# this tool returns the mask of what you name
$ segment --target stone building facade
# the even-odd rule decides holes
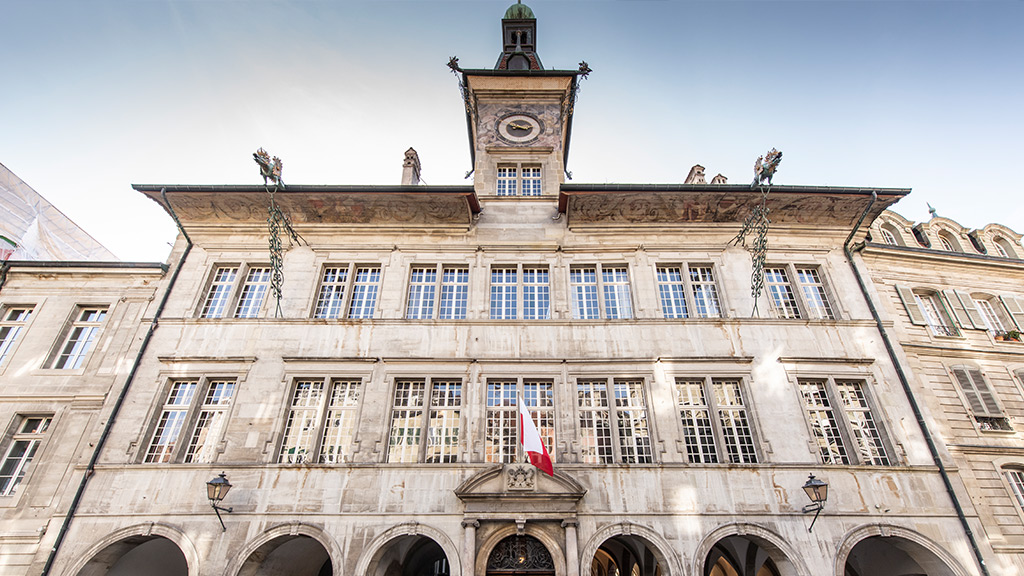
[[[459,69],[475,175],[473,186],[420,186],[419,158],[407,151],[400,186],[135,186],[181,223],[168,270],[120,268],[119,291],[104,294],[125,321],[99,320],[108,343],[85,351],[83,381],[36,368],[51,350],[60,319],[24,325],[24,341],[7,361],[3,394],[9,420],[60,412],[31,403],[36,386],[91,387],[88,417],[50,424],[66,441],[43,444],[18,490],[25,497],[46,491],[48,507],[0,499],[25,536],[21,556],[0,550],[0,566],[10,574],[270,574],[388,576],[523,575],[592,576],[981,575],[978,556],[1001,563],[1019,545],[1010,490],[994,497],[1002,468],[986,470],[982,458],[995,450],[1013,459],[1013,433],[980,431],[985,447],[945,447],[968,430],[951,401],[913,378],[936,368],[912,354],[913,323],[902,322],[886,278],[909,282],[898,267],[932,262],[933,252],[879,246],[882,222],[906,227],[888,208],[910,190],[775,185],[766,197],[772,220],[762,293],[753,296],[751,254],[733,241],[744,220],[763,200],[759,188],[694,177],[682,185],[565,183],[578,70],[541,70],[533,12],[516,3],[503,18],[503,51],[494,70]],[[3,310],[37,305],[48,289],[68,308],[101,302],[69,271],[57,285],[25,273],[0,288]],[[284,239],[282,296],[277,300],[265,224],[271,189],[298,236]],[[552,477],[525,463],[518,441],[520,403],[525,403],[555,463]],[[1012,343],[981,342],[984,331],[973,330],[987,379],[1009,392],[1010,374],[995,376],[989,363],[1016,353]],[[1020,266],[1020,236],[1000,228],[996,234],[1015,255],[1001,260],[938,255],[999,268]],[[222,471],[233,486],[223,502],[223,529],[206,498],[206,484]],[[820,517],[806,514],[808,474],[828,482],[829,494]],[[12,424],[1,448],[36,438]],[[920,417],[907,389],[929,398]],[[1007,420],[1017,418],[1011,399],[998,400]],[[1009,280],[985,289],[1012,293]],[[886,329],[899,336],[890,355]],[[936,440],[921,423],[945,431]]]

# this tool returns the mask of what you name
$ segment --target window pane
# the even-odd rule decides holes
[[[269,284],[271,272],[269,266],[259,268],[251,268],[248,272],[239,297],[238,304],[235,314],[235,318],[253,318],[257,317]]]
[[[716,380],[712,383],[718,409],[718,414],[727,456],[730,463],[757,463],[757,458],[753,438],[741,392],[740,382],[736,380]]]
[[[198,380],[173,381],[163,409],[145,457],[145,462],[166,462],[171,460],[175,448],[191,402],[198,384]]]
[[[667,318],[687,318],[688,314],[685,296],[685,290],[681,268],[677,266],[658,266],[657,271],[657,278],[663,316]]]
[[[489,380],[487,391],[487,417],[485,437],[485,461],[496,463],[514,463],[517,453],[518,414],[517,401],[517,384],[515,380]]]
[[[0,365],[4,362],[13,348],[16,341],[24,325],[29,318],[32,312],[32,308],[10,308],[6,313],[2,324],[0,324]]]
[[[625,319],[632,318],[632,313],[629,281],[626,267],[612,268],[605,267],[602,271],[602,276],[606,317],[612,319]]]
[[[554,447],[555,438],[553,388],[553,381],[544,381],[526,380],[523,385],[523,401],[531,415],[543,442],[553,462],[555,460]]]
[[[615,379],[614,384],[617,421],[621,459],[622,463],[649,463],[653,462],[643,385],[642,380],[623,380]]]
[[[437,268],[427,268],[417,267],[412,269],[408,297],[406,318],[411,319],[430,319],[433,315],[437,278]]]
[[[523,196],[541,196],[541,171],[540,167],[523,167],[522,173]]]
[[[984,299],[974,299],[974,302],[988,330],[995,332],[1003,332],[1005,329],[1002,322],[996,313],[994,308],[988,300]]]
[[[925,316],[925,320],[933,334],[947,336],[958,336],[957,331],[951,326],[945,311],[944,307],[938,299],[938,295],[934,294],[919,294],[915,293],[914,295],[919,307]]]
[[[1024,510],[1024,471],[1014,469],[1010,469],[1005,471],[1006,476],[1015,497],[1019,506]]]
[[[574,319],[595,319],[599,317],[596,268],[571,268],[570,273],[570,279],[572,294],[572,311]]]
[[[857,381],[836,381],[836,387],[843,404],[846,415],[852,427],[854,440],[857,444],[859,456],[862,464],[887,465],[891,464],[872,416],[862,387],[862,383]]]
[[[458,461],[458,453],[460,426],[460,414],[462,385],[460,381],[432,381],[431,386],[431,398],[428,431],[428,439],[426,459],[426,463],[453,463]]]
[[[219,318],[223,316],[231,289],[237,273],[237,267],[221,267],[216,270],[206,299],[202,310],[200,316],[204,318]]]
[[[62,369],[76,369],[81,366],[99,331],[99,325],[104,319],[106,315],[106,308],[86,308],[81,310],[77,320],[72,325],[69,335],[53,368]]]
[[[313,317],[328,319],[341,318],[344,302],[344,292],[348,277],[348,268],[326,267],[324,271],[316,306]]]
[[[468,286],[469,272],[467,268],[446,268],[443,270],[441,300],[438,317],[442,319],[465,319],[467,315]]]
[[[373,317],[380,278],[380,268],[363,267],[356,270],[351,303],[349,311],[349,318],[360,319]]]
[[[227,409],[234,391],[235,383],[231,381],[211,381],[196,423],[184,460],[186,462],[212,462],[214,458],[216,441],[222,437],[224,427],[227,421]]]
[[[586,463],[612,463],[613,457],[607,391],[607,383],[603,380],[578,380],[577,385],[577,395],[580,421],[579,425],[581,458]]]
[[[777,316],[783,318],[800,318],[800,312],[795,299],[795,295],[791,286],[785,269],[781,268],[766,268],[764,272],[766,286],[774,310]]]
[[[497,181],[497,196],[517,196],[517,191],[516,187],[517,181],[516,167],[499,167]]]
[[[689,269],[691,286],[693,290],[696,316],[704,318],[721,316],[718,294],[713,274],[712,267],[697,267],[691,266]]]
[[[290,464],[308,462],[312,460],[313,443],[319,427],[318,421],[324,393],[324,382],[320,380],[304,380],[296,382],[290,412],[287,420],[278,462]]]
[[[418,460],[423,422],[423,409],[426,384],[421,380],[415,381],[396,381],[396,386],[388,448],[388,462],[414,462]]]
[[[357,409],[361,390],[361,380],[333,380],[321,443],[318,462],[332,464],[350,461],[352,441],[355,433]]]
[[[550,305],[549,274],[547,268],[523,268],[523,319],[550,319]]]
[[[797,276],[803,292],[808,309],[809,317],[817,319],[833,319],[835,315],[825,293],[825,289],[817,270],[812,268],[796,268]]]
[[[850,463],[840,432],[839,425],[826,393],[826,385],[825,381],[801,380],[799,382],[806,409],[820,454],[824,464],[846,464]]]
[[[14,494],[18,486],[25,477],[27,470],[41,443],[43,434],[48,430],[52,417],[31,417],[24,420],[19,432],[13,436],[11,444],[0,465],[0,496],[8,496]]]
[[[676,386],[685,445],[689,463],[717,463],[718,460],[709,408],[705,397],[703,380],[690,380],[676,379]]]
[[[496,267],[491,269],[490,315],[490,319],[516,319],[517,284],[517,269],[513,267],[509,268]]]

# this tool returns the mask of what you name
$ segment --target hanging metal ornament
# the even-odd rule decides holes
[[[271,159],[269,154],[261,147],[253,156],[259,166],[269,198],[268,213],[269,248],[271,267],[271,290],[275,298],[276,304],[275,317],[282,317],[281,302],[283,290],[283,250],[281,238],[282,229],[293,243],[304,243],[302,239],[293,228],[289,219],[282,211],[276,202],[275,195],[279,188],[284,190],[285,186],[281,176],[283,162],[276,156]]]
[[[768,247],[767,235],[770,227],[769,209],[765,203],[771,188],[771,180],[782,158],[782,153],[773,147],[765,156],[759,156],[754,165],[755,178],[750,187],[760,190],[761,196],[760,204],[754,207],[744,222],[740,231],[731,242],[732,245],[741,245],[746,247],[746,236],[753,234],[754,238],[750,249],[752,263],[751,286],[751,293],[754,303],[751,317],[757,316],[759,297],[764,287],[764,268]]]

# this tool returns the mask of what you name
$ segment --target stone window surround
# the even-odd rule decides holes
[[[451,463],[464,462],[466,457],[467,407],[465,402],[466,396],[466,380],[464,376],[421,376],[395,375],[388,378],[389,384],[388,403],[386,407],[386,424],[383,431],[382,454],[382,463],[408,464],[417,463],[423,464],[428,463],[428,451],[432,425],[431,412],[443,410],[459,412],[457,422],[458,430],[458,439]],[[400,409],[396,404],[396,394],[400,383],[424,382],[424,396],[420,406],[406,406],[402,408],[421,412],[417,426],[420,432],[416,458],[408,461],[390,459],[392,430],[394,425],[394,412]],[[432,406],[432,398],[436,383],[457,383],[459,387],[459,405]]]
[[[56,370],[82,370],[88,362],[90,353],[95,345],[110,314],[112,306],[108,304],[80,304],[74,306],[73,311],[65,321],[64,325],[47,358],[44,367]],[[63,367],[57,366],[61,358],[67,351],[67,347],[77,328],[96,328],[91,332],[87,350],[82,353],[79,366]],[[104,317],[97,322],[82,320],[83,314],[88,311],[102,311]]]
[[[472,285],[471,268],[470,264],[428,263],[414,263],[409,264],[409,272],[406,276],[405,303],[404,319],[452,319],[461,320],[469,317],[469,299],[470,289]],[[410,318],[412,311],[410,304],[410,300],[414,286],[425,286],[429,284],[421,283],[413,284],[413,271],[425,269],[433,269],[435,273],[431,310],[421,318]],[[456,305],[452,313],[456,318],[441,318],[442,304],[445,300],[443,292],[446,287],[464,287],[466,293],[461,297],[456,296],[451,301]],[[446,282],[445,275],[449,271],[465,271],[467,278],[465,283],[457,282]],[[461,310],[461,318],[458,310]]]
[[[336,320],[341,319],[367,319],[360,316],[352,317],[353,296],[357,285],[366,286],[371,284],[357,282],[359,272],[366,270],[376,270],[377,280],[372,283],[376,288],[373,298],[373,312],[371,318],[379,317],[379,304],[384,278],[384,268],[380,263],[360,260],[346,263],[332,260],[320,264],[318,269],[309,313],[311,318]],[[323,290],[327,284],[334,286],[341,286],[342,292],[337,315],[330,315],[326,311],[322,312],[320,307]],[[326,282],[325,275],[329,269],[345,270],[345,279],[339,282]]]
[[[836,320],[841,318],[838,309],[837,300],[831,287],[822,265],[815,263],[791,263],[786,264],[766,263],[765,270],[783,268],[787,277],[787,282],[797,306],[798,314],[795,318],[788,317],[779,313],[774,299],[768,289],[769,285],[766,278],[764,293],[769,303],[769,308],[777,318],[811,320]],[[820,294],[826,310],[831,313],[831,317],[820,317],[810,313],[819,308],[810,306],[805,287],[814,285],[801,282],[799,274],[801,270],[813,270],[816,274],[821,287]]]
[[[573,396],[571,400],[575,438],[582,438],[581,419],[585,410],[579,406],[578,387],[580,381],[592,382],[601,381],[605,382],[605,392],[607,404],[604,409],[608,411],[608,424],[610,431],[611,461],[602,465],[655,465],[659,462],[657,456],[659,441],[655,423],[656,419],[653,415],[650,391],[651,376],[639,375],[618,374],[610,376],[606,373],[575,373],[568,376]],[[622,443],[618,428],[618,412],[620,407],[616,406],[614,387],[617,381],[639,381],[644,395],[644,406],[647,428],[647,436],[650,452],[646,456],[647,462],[623,462]],[[584,462],[581,451],[575,450],[579,462]],[[556,408],[560,405],[556,402]]]
[[[859,451],[860,445],[853,431],[844,405],[835,387],[836,381],[855,381],[861,384],[860,388],[867,403],[867,407],[879,436],[881,444],[889,461],[889,466],[899,465],[895,443],[888,432],[890,428],[889,421],[875,397],[874,389],[878,383],[873,375],[859,371],[835,371],[823,372],[802,370],[790,376],[807,429],[809,446],[817,461],[826,466],[860,465],[881,466],[863,462]],[[824,381],[828,399],[836,419],[849,464],[834,464],[822,463],[812,425],[807,410],[807,405],[800,387],[800,382],[805,380],[812,381]]]
[[[13,355],[22,339],[22,335],[26,332],[33,319],[37,316],[37,304],[15,304],[7,303],[0,306],[0,375],[9,363],[9,358]]]
[[[974,363],[960,361],[948,363],[945,367],[953,387],[977,430],[982,433],[989,433],[1002,434],[1015,432],[1010,419],[992,384],[991,379],[979,365]],[[973,393],[965,389],[958,376],[958,372],[962,372],[977,393]],[[998,425],[1005,425],[1005,428],[993,428],[984,424],[990,420],[1002,421]],[[978,387],[979,377],[982,387]],[[973,401],[969,395],[975,397]]]
[[[250,271],[262,269],[270,269],[270,265],[263,262],[228,261],[212,263],[195,309],[195,317],[205,319],[236,319],[239,312],[240,301],[248,286],[263,285],[263,289],[259,297],[261,300],[254,315],[249,317],[259,317],[265,309],[270,298],[269,281],[269,275],[266,283],[260,282],[252,283],[248,282]],[[229,281],[222,283],[230,286],[220,299],[222,303],[215,305],[217,309],[211,310],[212,299],[216,296],[218,273],[222,270],[234,268],[234,275]]]
[[[48,441],[52,436],[51,432],[57,419],[53,412],[32,412],[18,412],[12,421],[1,443],[3,457],[0,461],[0,465],[5,465],[12,456],[13,451],[19,442],[29,442],[26,451],[33,451],[27,459],[24,454],[16,458],[23,462],[17,471],[11,470],[14,474],[11,483],[4,487],[4,492],[0,493],[0,497],[6,498],[19,497],[24,491],[18,491],[18,487],[29,482],[34,469],[30,465],[45,449]],[[45,429],[40,432],[24,432],[25,425],[32,419],[41,419],[45,421]],[[22,479],[17,479],[20,474]]]
[[[214,451],[217,455],[222,452],[225,433],[229,426],[240,386],[243,380],[242,375],[228,371],[204,373],[200,375],[176,374],[172,375],[161,374],[160,379],[165,382],[159,389],[159,394],[154,396],[154,402],[147,420],[149,424],[142,430],[135,459],[136,463],[164,464],[184,462],[200,414],[203,410],[207,394],[213,382],[233,382],[232,394],[224,410],[224,421],[219,430],[220,438],[209,438],[205,441],[217,445]],[[169,462],[147,462],[149,449],[154,441],[171,390],[177,382],[197,381],[197,385],[185,410],[186,414],[180,429]]]
[[[676,405],[676,420],[680,430],[679,451],[684,460],[688,460],[688,450],[680,414],[685,408],[681,403],[676,383],[680,381],[693,381],[700,380],[705,397],[705,406],[709,412],[715,442],[714,446],[719,464],[745,464],[730,462],[728,451],[725,445],[723,427],[718,412],[719,407],[714,396],[715,392],[714,383],[720,381],[738,381],[744,411],[749,432],[749,439],[753,446],[754,454],[753,464],[763,462],[763,451],[761,446],[757,414],[752,405],[749,377],[718,372],[711,374],[692,374],[676,373],[666,376],[666,380],[672,383],[672,392]]]
[[[663,269],[674,268],[680,269],[687,315],[684,319],[703,318],[721,318],[725,317],[718,264],[699,259],[691,261],[660,261],[653,266],[653,276],[658,292],[658,311],[661,318],[667,317],[661,292],[663,286],[667,286],[673,283],[659,281],[660,274]],[[715,304],[718,314],[699,314],[696,295],[694,291],[695,285],[699,286],[703,284],[709,284],[713,287]],[[711,269],[713,283],[694,283],[691,274],[691,269]]]

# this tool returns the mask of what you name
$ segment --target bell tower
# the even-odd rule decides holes
[[[577,71],[543,69],[536,48],[537,20],[529,6],[518,2],[509,7],[501,21],[502,37],[502,53],[493,69],[461,69],[454,58],[453,70],[461,74],[461,85],[466,110],[476,193],[482,197],[538,197],[557,198],[560,185],[564,180],[578,76],[585,73],[582,68]]]

